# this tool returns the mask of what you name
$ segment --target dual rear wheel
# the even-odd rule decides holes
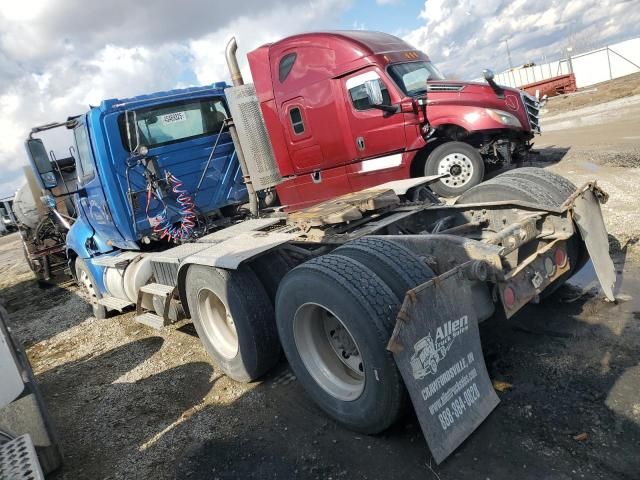
[[[204,266],[192,266],[187,273],[187,299],[193,322],[205,348],[225,374],[238,381],[251,381],[261,376],[277,362],[282,348],[297,379],[312,399],[330,416],[353,430],[365,433],[378,433],[393,424],[408,406],[407,394],[391,353],[386,350],[405,292],[432,277],[433,273],[423,261],[406,248],[383,238],[370,237],[352,242],[334,251],[306,262],[287,273],[280,283],[275,300],[275,312],[268,294],[253,269],[245,266],[233,272]]]
[[[408,396],[392,355],[386,348],[406,291],[431,278],[433,273],[426,264],[409,250],[391,241],[380,238],[370,237],[351,242],[333,252],[304,263],[290,272],[284,279],[278,291],[276,302],[276,318],[282,346],[291,367],[299,381],[314,402],[331,417],[353,430],[369,434],[377,433],[386,429],[400,417],[408,404]]]
[[[349,243],[328,254],[310,260],[285,273],[264,259],[264,268],[244,266],[233,272],[204,266],[191,266],[186,277],[188,303],[193,321],[205,348],[227,375],[239,381],[252,381],[268,371],[278,360],[281,346],[297,379],[313,401],[331,417],[353,430],[369,434],[382,432],[400,417],[408,404],[408,396],[392,355],[386,348],[406,292],[432,278],[434,274],[421,258],[403,246],[383,237],[367,237]],[[533,169],[520,169],[500,176],[470,190],[459,199],[458,203],[498,200],[520,200],[555,206],[560,205],[576,187],[560,177]],[[277,275],[278,289],[264,289],[265,279]],[[577,260],[577,251],[568,250],[572,263]]]

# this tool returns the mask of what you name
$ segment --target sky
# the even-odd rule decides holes
[[[559,58],[569,45],[576,53],[640,35],[640,0],[334,0],[238,0],[226,2],[199,0],[0,0],[0,198],[12,194],[23,181],[22,169],[27,163],[23,143],[31,127],[82,113],[103,99],[136,95],[228,79],[223,51],[231,35],[237,36],[241,69],[250,77],[244,54],[260,45],[303,31],[349,29],[379,30],[399,36],[428,54],[446,75],[460,79],[478,78],[483,68],[492,68],[498,73],[509,66],[505,41],[509,44],[513,65]]]

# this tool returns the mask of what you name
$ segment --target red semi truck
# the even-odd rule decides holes
[[[486,84],[446,80],[427,55],[398,38],[385,33],[362,31],[338,31],[327,33],[310,33],[292,36],[260,47],[247,55],[258,97],[279,168],[286,181],[277,187],[277,194],[283,205],[296,209],[330,198],[393,180],[436,174],[449,174],[431,187],[442,196],[457,196],[482,181],[486,166],[499,167],[514,164],[526,157],[534,134],[539,132],[537,100],[521,91],[495,85],[491,71],[485,71]]]

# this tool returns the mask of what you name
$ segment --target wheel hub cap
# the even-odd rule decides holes
[[[225,304],[211,291],[207,289],[202,289],[198,295],[198,307],[201,323],[205,333],[217,351],[224,357],[230,359],[235,357],[239,348],[238,336],[234,321]]]
[[[91,280],[86,272],[83,270],[80,275],[80,281],[84,288],[85,292],[88,296],[91,301],[96,298],[95,290]]]
[[[358,398],[364,389],[365,381],[365,369],[358,345],[351,334],[339,318],[322,306],[309,303],[301,306],[297,311],[294,317],[293,330],[295,343],[301,359],[309,373],[320,387],[335,398],[344,401],[352,401]]]
[[[359,352],[354,341],[348,332],[336,318],[328,314],[324,322],[324,326],[328,339],[329,343],[337,356],[342,362],[346,366],[357,376],[362,376],[363,372],[363,367]]]
[[[441,159],[438,165],[438,174],[448,174],[449,176],[440,180],[443,183],[448,187],[455,189],[464,187],[468,183],[470,182],[474,172],[473,162],[465,155],[461,153],[452,153]]]

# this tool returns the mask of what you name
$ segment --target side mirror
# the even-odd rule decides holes
[[[50,209],[54,209],[57,205],[55,199],[52,195],[43,195],[45,196],[40,197],[42,204],[46,207]]]
[[[29,138],[26,142],[27,153],[33,166],[39,175],[43,185],[45,188],[49,189],[57,186],[57,179],[53,169],[52,163],[50,160],[42,139]]]
[[[494,79],[495,75],[493,71],[489,69],[485,69],[483,72],[483,76],[486,81],[493,90],[498,98],[503,99],[505,98],[504,89],[497,84]]]
[[[365,89],[370,105],[381,105],[384,103],[384,99],[380,85],[380,81],[377,79],[371,79],[364,82]]]

